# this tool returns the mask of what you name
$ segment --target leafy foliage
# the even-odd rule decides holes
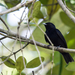
[[[49,6],[47,6],[47,12],[49,16],[51,16],[55,13],[57,12],[60,7],[57,3],[57,0],[52,1],[54,0],[49,0],[48,2]],[[54,4],[56,5],[53,5]]]
[[[36,17],[37,18],[43,18],[43,15],[41,11],[40,10],[41,6],[41,2],[40,1],[36,1],[38,2],[35,2],[33,7],[31,7],[29,11],[28,16],[32,16],[30,17],[32,18]],[[31,14],[32,14],[33,15],[31,15]]]
[[[2,61],[6,60],[4,63],[5,65],[11,68],[16,68],[19,73],[23,72],[22,71],[25,67],[26,65],[26,68],[33,68],[37,67],[41,64],[38,56],[37,58],[36,58],[27,63],[27,61],[25,57],[21,56],[17,58],[16,62],[15,62],[10,58],[6,59],[8,58],[5,56],[3,56],[2,59]],[[44,57],[41,57],[43,63],[44,60]]]
[[[22,72],[21,75],[26,75],[26,74]],[[16,75],[20,75],[20,73],[16,73]]]
[[[44,3],[44,5],[48,3],[49,0],[39,0],[43,5]]]
[[[22,56],[20,56],[16,61],[15,66],[17,70],[21,73],[21,72],[24,68],[27,63],[26,59]]]
[[[71,71],[75,71],[75,62],[71,62],[73,63],[69,63],[66,67],[67,70]]]
[[[15,62],[10,58],[5,57],[7,56],[2,56],[2,61],[6,61],[3,63],[7,66],[11,68],[15,68]]]
[[[74,27],[75,25],[74,22],[64,12],[60,12],[60,17],[62,21],[66,25],[71,27]],[[64,16],[65,16],[65,19],[64,19]],[[65,20],[65,19],[67,19]]]
[[[36,58],[32,60],[28,63],[27,62],[27,66],[25,67],[29,68],[33,68],[38,67],[41,63],[39,59],[39,57]],[[43,63],[44,60],[44,57],[41,57]]]

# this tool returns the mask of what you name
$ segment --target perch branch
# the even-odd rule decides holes
[[[20,35],[18,37],[17,33],[14,33],[10,31],[10,32],[7,31],[0,28],[0,32],[1,32],[7,35],[9,39],[10,38],[16,40],[16,35],[19,42],[19,40],[21,39],[22,42],[27,42],[34,45],[34,44],[33,40],[26,38]],[[59,47],[55,47],[54,45],[54,50],[57,51],[64,52],[62,51],[70,53],[75,53],[75,49],[71,49]],[[51,49],[52,51],[53,46],[50,46],[39,42],[35,41],[37,46],[48,49]],[[18,38],[20,37],[20,39]]]

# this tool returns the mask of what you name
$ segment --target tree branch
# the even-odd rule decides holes
[[[8,56],[7,57],[4,61],[0,63],[0,65],[4,63],[4,62],[8,60],[8,58],[14,54],[15,54],[25,48],[29,43],[26,44],[20,49],[15,52],[14,52]],[[1,57],[0,58],[0,59],[4,57],[3,56]]]
[[[3,36],[5,37],[0,38],[0,40],[2,40],[6,38],[8,36]]]
[[[0,16],[0,19],[4,24],[9,31],[9,27],[8,26],[2,18]]]
[[[57,0],[59,4],[62,9],[73,22],[75,23],[75,18],[71,13],[66,7],[62,1],[63,0]]]
[[[32,40],[19,35],[18,37],[17,33],[14,33],[10,31],[9,32],[0,28],[0,32],[7,34],[4,36],[7,36],[12,39],[16,40],[16,35],[17,37],[18,42],[20,39],[21,41],[23,42],[27,42],[34,45],[34,41]],[[54,45],[54,49],[55,51],[66,52],[71,53],[75,53],[75,49],[71,49],[59,47],[55,47]],[[50,46],[39,42],[35,41],[36,45],[43,48],[50,49],[52,50],[53,46]],[[20,38],[19,40],[19,36]]]
[[[32,0],[33,1],[29,1],[26,3],[20,3],[14,7],[2,12],[0,12],[0,15],[3,15],[14,11],[19,9],[20,8],[24,6],[28,7],[28,5],[29,5],[34,1]]]

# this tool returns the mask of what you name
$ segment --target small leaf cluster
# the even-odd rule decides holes
[[[37,58],[36,58],[27,63],[27,61],[25,57],[21,56],[17,58],[16,62],[10,58],[6,57],[7,56],[2,56],[2,61],[4,61],[4,64],[10,68],[16,68],[19,73],[23,72],[22,71],[25,67],[26,65],[26,68],[33,68],[37,67],[41,64],[38,56]],[[42,61],[44,61],[44,57],[41,57]]]

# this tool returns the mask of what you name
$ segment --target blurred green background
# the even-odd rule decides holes
[[[43,23],[50,22],[52,22],[56,27],[56,28],[60,30],[64,37],[67,43],[68,48],[73,49],[75,49],[75,23],[72,22],[72,19],[71,21],[67,15],[66,15],[57,2],[57,0],[39,0],[34,3],[33,7],[32,9],[32,4],[29,6],[25,8],[25,7],[20,8],[20,9],[10,13],[6,14],[5,14],[1,16],[3,19],[7,24],[11,30],[12,31],[16,33],[17,33],[18,22],[19,22],[21,21],[19,20],[24,18],[24,19],[21,24],[19,31],[19,34],[25,37],[27,34],[27,38],[33,39],[32,38],[31,34],[32,34],[35,40],[37,41],[48,45],[48,43],[46,43],[44,38],[44,34],[40,29],[40,28],[44,31],[45,31],[45,27],[44,27]],[[53,71],[52,75],[75,75],[75,69],[74,71],[75,67],[74,69],[75,64],[74,63],[70,63],[67,65],[64,60],[60,53],[56,51],[54,53],[54,60]],[[38,75],[51,75],[51,67],[52,55],[53,51],[51,50],[39,47],[38,48],[39,52],[40,50],[40,56],[43,57],[44,57],[44,63],[45,65],[44,70],[41,74],[38,72],[35,73]],[[23,55],[26,59],[28,63],[29,61],[35,59],[33,58],[39,57],[39,55],[34,45],[29,44],[23,51]],[[13,0],[1,0],[0,3],[0,12],[7,10],[10,8],[14,7],[16,5],[20,2],[23,2],[20,0],[15,0],[17,1]],[[20,43],[18,40],[15,45],[15,47],[14,45],[15,41],[11,39],[7,38],[1,41],[5,44],[5,46],[11,50],[14,46],[14,51],[18,51],[16,50],[20,49]],[[0,72],[4,73],[2,74],[5,75],[19,75],[17,72],[17,70],[13,68],[8,67],[3,64],[4,65],[0,65]],[[65,2],[68,8],[74,11],[75,11],[75,0],[62,0],[64,1],[62,2],[66,1]],[[3,56],[7,55],[7,57],[10,53],[0,42],[0,57]],[[31,74],[32,70],[37,71],[38,68],[40,70],[38,66],[35,70],[35,68],[33,69],[29,69],[27,70],[28,74]],[[0,20],[0,28],[7,30],[6,28]],[[31,31],[31,32],[28,30],[27,21],[28,23],[28,18],[30,19],[30,23],[29,23]],[[20,52],[16,54],[16,59],[21,56],[22,56],[22,52]],[[75,55],[74,53],[70,53],[73,58],[75,59],[74,55]],[[25,75],[25,69],[21,72],[23,72],[21,75]],[[11,59],[15,61],[15,60],[14,56],[11,56]],[[21,42],[22,46],[24,45],[24,42]],[[75,15],[75,14],[71,12],[74,17]],[[35,65],[35,63],[39,61],[38,60],[34,63],[34,67]],[[25,10],[24,14],[23,12],[24,10]],[[1,60],[0,58],[0,62],[2,62]],[[0,37],[2,37],[1,34]],[[26,2],[29,0],[25,1]],[[23,17],[22,14],[22,12],[23,14]],[[22,17],[21,19],[21,15]],[[31,63],[30,65],[32,65]]]

